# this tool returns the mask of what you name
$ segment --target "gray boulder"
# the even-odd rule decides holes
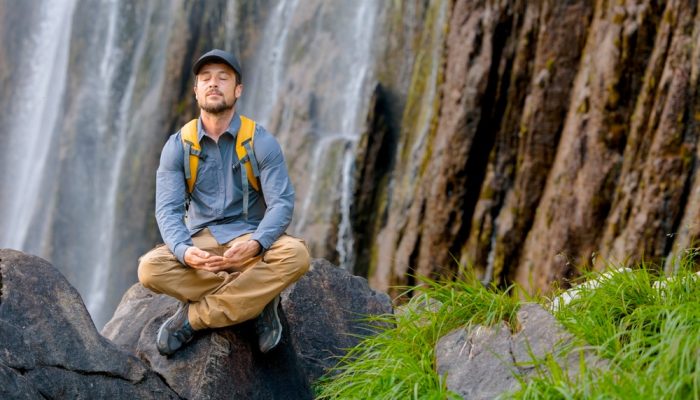
[[[55,268],[42,259],[9,249],[0,249],[0,399],[47,398],[64,398],[79,399],[112,398],[166,399],[179,397],[161,379],[140,360],[119,348],[98,333],[78,293]]]
[[[584,357],[586,366],[590,368],[604,368],[608,362],[597,357],[590,350],[568,351],[577,343],[572,334],[568,333],[555,319],[551,314],[537,304],[523,304],[517,314],[519,331],[511,335],[511,329],[504,322],[492,327],[476,326],[456,329],[440,339],[436,346],[436,362],[438,374],[446,376],[446,386],[466,399],[492,399],[503,393],[518,389],[520,384],[518,378],[526,380],[536,372],[532,361],[551,355],[571,378],[575,378],[579,373],[580,357]]]
[[[514,376],[512,362],[510,355],[510,330],[503,322],[493,327],[478,326],[467,329],[458,329],[441,338],[436,346],[436,358],[437,370],[440,375],[446,375],[446,383],[448,388],[466,399],[492,399],[504,391],[517,386],[517,381]]]
[[[387,294],[370,289],[366,279],[353,275],[323,259],[317,259],[313,261],[311,270],[301,279],[282,293],[282,306],[289,322],[289,340],[299,359],[304,374],[309,382],[313,382],[337,364],[338,358],[346,353],[347,349],[356,346],[362,337],[376,333],[377,326],[366,323],[367,316],[392,313],[392,303]]]
[[[162,322],[174,312],[177,302],[168,296],[154,294],[137,284],[128,290],[110,322],[104,328],[102,333],[124,350],[134,353],[143,360],[155,371],[182,397],[197,399],[303,399],[312,397],[311,384],[334,365],[346,349],[358,343],[359,337],[373,332],[376,328],[362,321],[368,314],[391,313],[391,304],[387,295],[378,293],[370,289],[365,279],[354,276],[324,260],[314,260],[310,271],[296,283],[283,292],[281,318],[285,329],[281,344],[270,353],[262,354],[257,348],[257,338],[252,321],[235,326],[201,333],[195,341],[169,358],[161,356],[155,348],[156,331]]]

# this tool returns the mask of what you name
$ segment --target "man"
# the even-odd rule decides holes
[[[161,354],[169,356],[190,341],[199,330],[229,326],[257,317],[260,350],[267,353],[279,343],[282,329],[277,313],[280,292],[303,275],[309,269],[309,253],[302,240],[284,234],[292,218],[295,192],[289,178],[281,148],[275,138],[263,128],[237,113],[235,104],[242,93],[241,69],[234,55],[221,50],[212,50],[198,59],[192,68],[195,78],[194,93],[200,109],[200,118],[191,124],[193,142],[188,140],[185,127],[171,136],[162,150],[156,185],[156,217],[165,245],[155,248],[141,258],[138,271],[140,283],[153,291],[174,297],[181,302],[180,308],[159,329],[156,341]],[[237,137],[243,134],[244,126],[250,126],[253,139],[247,158],[237,155]],[[251,167],[256,168],[259,190],[251,189],[257,183],[246,178],[246,173]],[[200,148],[193,152],[191,145]]]

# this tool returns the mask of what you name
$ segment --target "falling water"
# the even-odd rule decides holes
[[[151,128],[163,111],[158,109],[164,73],[172,14],[179,6],[177,2],[130,3],[116,0],[100,2],[34,1],[38,22],[22,47],[28,50],[18,58],[18,78],[11,81],[14,86],[6,88],[16,99],[9,121],[10,135],[5,140],[14,151],[4,153],[0,161],[13,179],[1,179],[3,220],[0,236],[0,247],[11,247],[46,257],[56,265],[79,291],[98,326],[107,320],[121,294],[135,279],[136,249],[152,246],[148,232],[139,231],[123,232],[135,225],[149,225],[141,220],[134,224],[124,220],[130,214],[124,198],[133,199],[142,208],[152,208],[152,202],[145,203],[153,189],[133,187],[140,179],[130,171],[135,163],[143,163],[145,154],[156,152],[162,142]],[[128,243],[119,238],[130,237]]]
[[[295,0],[280,0],[275,6],[265,26],[265,35],[253,60],[254,67],[243,70],[251,70],[248,86],[242,100],[242,110],[265,124],[273,120],[279,121],[275,134],[285,148],[294,147],[293,143],[305,143],[300,149],[304,154],[295,156],[296,164],[291,168],[302,173],[295,176],[303,190],[298,190],[296,218],[291,228],[294,232],[308,238],[317,244],[317,249],[325,248],[326,237],[338,237],[335,246],[340,263],[344,268],[352,269],[354,261],[352,228],[350,221],[350,207],[352,200],[355,150],[362,128],[360,122],[364,120],[373,69],[374,32],[381,4],[371,0],[337,3],[332,6],[320,1],[315,5]],[[292,126],[294,115],[309,115],[309,125],[300,129]],[[324,230],[335,222],[337,233],[333,234]]]
[[[328,159],[333,147],[355,142],[357,136],[340,133],[322,132],[316,132],[320,134],[320,139],[314,148],[311,157],[310,165],[321,166],[327,165],[333,161]],[[312,191],[303,197],[300,217],[296,225],[297,230],[304,231],[309,221],[308,219],[312,212],[312,206],[323,202],[319,197],[324,194],[320,191]],[[310,187],[315,188],[321,186],[321,175],[325,172],[323,168],[313,168],[310,172]],[[331,218],[331,214],[334,210],[326,207],[324,219],[327,220]]]
[[[359,7],[351,25],[351,32],[360,32],[352,49],[347,68],[349,79],[347,94],[344,98],[346,103],[341,126],[341,131],[354,133],[354,139],[344,154],[343,160],[341,194],[341,220],[339,226],[338,241],[336,248],[339,254],[340,265],[351,272],[354,265],[354,241],[350,219],[350,208],[353,190],[353,165],[356,145],[361,129],[359,122],[363,115],[361,111],[366,105],[367,81],[372,51],[372,38],[374,34],[377,12],[375,0],[361,1]]]
[[[244,78],[245,86],[251,90],[246,90],[246,96],[242,102],[243,110],[264,125],[267,125],[273,108],[278,98],[286,61],[286,50],[288,46],[288,36],[295,10],[297,6],[298,0],[281,0],[274,8],[265,26],[263,39],[256,56],[252,63],[255,68],[247,68],[246,71],[250,70],[250,79]]]
[[[497,224],[497,220],[496,220],[491,234],[489,252],[487,256],[487,263],[481,282],[485,285],[489,285],[494,278],[494,269],[495,257],[497,241],[497,231],[498,233]]]
[[[47,171],[50,156],[49,152],[55,145],[53,136],[66,80],[71,19],[75,5],[73,1],[54,0],[41,3],[36,29],[23,45],[24,53],[18,57],[21,73],[14,96],[17,109],[10,113],[6,132],[9,132],[7,151],[3,152],[4,161],[3,166],[4,175],[11,179],[0,180],[2,197],[3,228],[0,232],[0,247],[38,250],[42,246],[37,239],[28,237],[34,217],[45,205],[41,194],[51,191],[49,186],[42,187]]]
[[[128,71],[137,71],[139,62],[143,59],[147,40],[140,40],[132,54],[124,55],[120,48],[121,43],[117,33],[124,30],[117,25],[125,21],[120,17],[119,0],[112,0],[108,12],[108,29],[105,54],[100,62],[100,73],[96,83],[101,86],[97,90],[98,96],[95,101],[101,102],[101,110],[97,133],[107,142],[107,135],[112,136],[111,140],[115,142],[110,163],[113,167],[107,171],[104,211],[101,215],[98,246],[102,250],[97,258],[86,300],[88,309],[94,316],[104,308],[106,294],[104,286],[112,264],[117,213],[120,184],[119,176],[123,173],[130,141],[128,136],[135,131],[128,129],[132,121],[131,113],[134,88],[138,74],[134,73],[130,74],[121,94],[112,93],[110,87],[116,79],[119,64],[126,63]],[[145,19],[142,30],[148,33],[150,26],[150,19]],[[153,14],[153,2],[149,2],[145,15]],[[111,104],[109,100],[116,100],[116,104]]]

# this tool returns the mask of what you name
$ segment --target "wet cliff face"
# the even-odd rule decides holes
[[[572,278],[583,265],[603,266],[603,261],[658,260],[692,243],[698,232],[697,145],[698,108],[697,97],[699,14],[695,2],[607,1],[480,2],[456,0],[453,4],[431,3],[425,27],[422,33],[421,52],[434,51],[431,61],[416,57],[414,75],[402,121],[394,170],[387,172],[388,194],[375,202],[378,209],[387,211],[381,222],[369,266],[375,286],[410,283],[405,272],[429,275],[457,269],[457,261],[475,266],[485,281],[506,282],[513,280],[533,290]],[[432,78],[439,91],[435,95],[419,83]],[[432,21],[446,28],[429,30]],[[412,108],[413,102],[420,102],[419,112]],[[420,75],[421,67],[434,73]]]

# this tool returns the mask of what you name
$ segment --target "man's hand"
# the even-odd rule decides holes
[[[225,252],[223,257],[212,254],[193,246],[189,247],[185,252],[184,257],[185,263],[191,267],[216,273],[217,272],[227,270],[236,270],[242,268],[246,262],[258,255],[263,247],[255,240],[249,240],[244,242],[240,242],[231,247]]]
[[[223,257],[215,255],[200,249],[194,246],[190,246],[184,253],[184,262],[192,268],[205,270],[213,272],[217,272],[226,268],[219,268],[225,261]]]
[[[242,267],[249,260],[257,256],[262,249],[260,243],[256,240],[251,239],[244,242],[240,242],[235,244],[224,253],[224,257],[232,268],[236,269]]]

